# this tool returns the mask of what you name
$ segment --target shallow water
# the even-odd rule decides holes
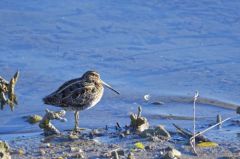
[[[240,64],[240,30],[240,1],[221,1],[217,0],[207,1],[141,1],[137,0],[116,2],[110,1],[56,1],[38,0],[17,1],[1,0],[0,5],[0,57],[0,75],[9,80],[18,68],[21,73],[16,90],[20,103],[12,113],[8,108],[0,112],[0,134],[28,132],[36,132],[40,131],[37,125],[29,125],[22,120],[22,116],[37,114],[43,115],[46,108],[58,110],[58,108],[44,105],[41,98],[50,93],[65,81],[80,76],[87,70],[93,69],[99,71],[103,79],[122,93],[119,97],[107,90],[101,102],[93,109],[80,113],[80,127],[103,127],[107,125],[114,125],[117,121],[124,125],[129,122],[128,116],[130,112],[136,112],[138,104],[143,105],[143,114],[147,116],[151,124],[155,125],[161,123],[170,128],[172,121],[191,128],[191,121],[177,121],[161,120],[156,116],[160,114],[167,114],[191,116],[192,112],[191,104],[175,103],[168,103],[162,106],[158,106],[144,103],[142,98],[144,94],[150,94],[156,98],[162,95],[170,96],[174,95],[193,96],[195,90],[199,90],[201,96],[212,98],[226,102],[240,104],[240,82],[238,78],[240,74],[239,68]],[[198,105],[198,116],[203,118],[199,119],[199,128],[215,121],[216,115],[220,113],[225,117],[236,115],[234,111],[215,107]],[[61,130],[73,128],[73,114],[68,112],[67,117],[69,121],[65,123],[54,122]],[[226,131],[230,130],[234,132],[239,130],[227,126]]]

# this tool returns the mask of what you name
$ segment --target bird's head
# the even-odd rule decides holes
[[[118,94],[120,94],[119,92],[115,90],[108,84],[102,80],[101,81],[100,74],[95,71],[88,71],[84,73],[82,77],[84,79],[88,82],[95,82],[101,84],[105,86],[111,90]]]

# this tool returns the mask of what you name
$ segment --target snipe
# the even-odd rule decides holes
[[[68,110],[75,111],[74,116],[75,114],[75,125],[74,130],[78,132],[79,111],[80,111],[94,107],[101,99],[103,95],[104,89],[103,85],[104,86],[105,86],[113,91],[118,94],[120,93],[115,90],[109,85],[102,80],[101,81],[99,73],[93,71],[86,71],[88,72],[84,73],[82,77],[70,80],[66,82],[61,86],[54,92],[44,98],[43,99],[44,103],[50,105],[61,107],[66,110]]]

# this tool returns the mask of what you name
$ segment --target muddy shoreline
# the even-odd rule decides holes
[[[219,143],[218,142],[219,146],[212,148],[203,148],[197,147],[198,156],[194,155],[190,146],[185,139],[181,138],[177,133],[171,132],[172,139],[168,141],[155,140],[147,138],[143,138],[138,135],[134,134],[129,135],[124,137],[120,136],[118,132],[108,130],[107,132],[103,129],[95,129],[94,131],[98,130],[98,133],[90,137],[89,134],[94,130],[85,130],[80,134],[74,137],[70,137],[69,134],[71,132],[65,132],[61,135],[56,136],[46,137],[40,134],[28,137],[18,137],[14,139],[8,141],[10,148],[11,155],[13,159],[22,158],[37,158],[41,159],[46,158],[53,158],[57,159],[68,158],[92,158],[90,159],[99,158],[114,158],[113,152],[117,150],[119,158],[127,158],[130,152],[134,155],[135,158],[164,158],[169,148],[173,148],[181,152],[181,159],[202,158],[221,158],[225,157],[232,158],[238,158],[240,154],[240,143],[236,141],[237,142],[230,142]],[[145,148],[139,148],[134,145],[139,142],[143,144]]]
[[[196,150],[198,155],[194,154],[192,148],[189,143],[189,140],[183,137],[175,130],[168,131],[170,138],[166,140],[165,138],[158,138],[156,135],[144,137],[141,133],[137,133],[133,131],[126,133],[128,126],[114,125],[116,126],[107,126],[103,128],[88,129],[82,130],[80,134],[71,135],[71,131],[64,131],[59,134],[45,137],[44,134],[39,131],[34,133],[34,132],[3,135],[2,139],[5,138],[10,146],[10,151],[11,157],[15,159],[21,158],[25,159],[32,158],[37,158],[41,159],[46,158],[62,159],[75,158],[128,158],[130,154],[137,159],[140,158],[165,158],[169,151],[173,149],[180,152],[183,159],[188,159],[197,158],[195,159],[208,158],[210,159],[215,158],[238,158],[240,155],[240,151],[239,132],[235,131],[228,134],[225,132],[224,137],[221,129],[217,130],[213,130],[217,133],[215,136],[208,136],[214,143],[217,135],[220,139],[216,140],[218,147],[201,147],[197,146]],[[186,116],[177,116],[169,114],[170,115],[159,115],[155,118],[160,118],[164,120],[176,120],[181,121],[192,120],[192,117]],[[221,108],[224,104],[225,109],[232,109],[232,104],[228,104],[223,102],[214,102],[205,98],[198,100],[199,103],[205,102],[205,104],[213,105],[219,107],[219,103]],[[239,120],[233,119],[223,126],[227,128],[232,126],[239,127]],[[176,98],[172,97],[171,102],[174,98],[176,102],[191,102],[191,98]],[[141,111],[136,114],[130,115],[131,121],[141,117]],[[157,126],[147,125],[146,130],[154,130]],[[140,148],[136,146],[136,143],[141,143],[142,147]],[[202,129],[208,128],[208,125],[203,125]],[[197,120],[201,120],[203,118],[197,118]],[[166,98],[162,101],[167,102]],[[142,121],[148,120],[146,118]],[[171,125],[171,122],[167,123]],[[131,127],[132,121],[130,125]]]

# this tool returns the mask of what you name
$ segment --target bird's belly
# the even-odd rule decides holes
[[[101,99],[103,95],[104,89],[102,89],[102,91],[98,94],[100,95],[96,95],[98,96],[93,100],[92,101],[86,109],[89,109],[95,106]]]

